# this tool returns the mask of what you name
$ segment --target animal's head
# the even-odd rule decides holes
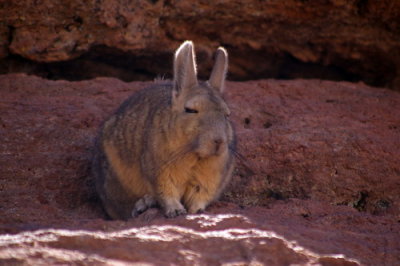
[[[192,146],[192,150],[201,158],[206,158],[212,156],[218,156],[227,152],[230,144],[233,140],[233,130],[228,118],[230,111],[221,94],[223,90],[228,66],[228,56],[226,51],[223,47],[218,48],[215,58],[216,61],[211,74],[209,80],[204,82],[198,82],[197,75],[195,57],[193,45],[191,41],[186,41],[177,49],[174,59],[174,76],[172,93],[171,97],[172,109],[177,134],[181,139],[185,139]]]

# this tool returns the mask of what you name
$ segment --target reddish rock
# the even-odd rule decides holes
[[[231,54],[230,71],[231,79],[255,79],[271,77],[284,78],[315,78],[341,80],[362,80],[369,84],[390,87],[399,91],[400,84],[400,2],[387,0],[351,1],[336,0],[322,1],[275,0],[271,1],[250,0],[245,3],[241,1],[178,1],[174,0],[136,1],[107,0],[103,1],[48,1],[25,0],[21,1],[3,1],[0,6],[0,74],[20,71],[39,74],[54,79],[82,79],[107,75],[129,80],[148,78],[160,73],[168,74],[171,68],[169,56],[183,40],[190,39],[196,42],[198,54],[210,69],[212,53],[218,45],[225,45]],[[70,60],[63,64],[40,64]]]
[[[249,204],[265,204],[270,196],[277,198],[286,198],[291,197],[321,200],[340,205],[346,205],[377,214],[383,212],[400,213],[400,109],[400,94],[383,89],[373,89],[362,84],[340,83],[298,80],[285,82],[269,80],[230,84],[230,90],[226,90],[233,110],[233,119],[236,123],[239,146],[238,150],[251,171],[242,166],[234,182],[235,187],[227,197],[243,199],[244,194],[248,196]]]
[[[2,263],[51,264],[105,264],[134,262],[187,264],[260,263],[271,265],[302,264],[343,265],[395,265],[400,263],[400,198],[400,142],[400,96],[397,92],[344,82],[330,82],[317,80],[228,82],[226,96],[238,136],[238,163],[236,173],[222,200],[209,207],[205,214],[166,219],[154,208],[135,219],[127,221],[107,221],[95,195],[90,174],[90,160],[94,137],[101,122],[131,93],[150,84],[142,82],[127,83],[111,78],[100,78],[82,82],[52,81],[21,74],[0,75],[0,213],[0,258]]]

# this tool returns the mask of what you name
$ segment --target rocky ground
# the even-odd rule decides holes
[[[22,74],[0,75],[0,264],[114,264],[138,262],[160,264],[171,263],[189,265],[196,263],[211,265],[224,263],[281,265],[296,264],[346,265],[398,265],[400,261],[400,111],[400,94],[394,91],[369,87],[361,83],[334,82],[315,80],[227,82],[226,97],[238,135],[238,162],[233,181],[220,201],[210,206],[204,214],[165,219],[157,209],[149,210],[138,218],[127,221],[111,221],[106,219],[94,192],[90,171],[90,160],[93,141],[100,123],[131,93],[150,84],[143,82],[126,83],[113,78],[99,78],[87,81],[52,81]]]

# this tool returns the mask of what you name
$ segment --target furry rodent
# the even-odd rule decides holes
[[[126,219],[136,216],[152,206],[161,206],[166,216],[171,217],[187,213],[195,213],[203,211],[207,205],[218,197],[231,178],[234,166],[233,150],[235,143],[234,131],[228,118],[230,111],[221,94],[223,90],[228,64],[227,52],[221,47],[217,50],[215,63],[209,81],[199,82],[197,78],[194,49],[191,41],[186,41],[177,50],[174,57],[174,78],[172,82],[154,85],[139,91],[126,100],[119,108],[103,125],[97,138],[93,163],[93,170],[98,194],[108,215],[114,219]]]

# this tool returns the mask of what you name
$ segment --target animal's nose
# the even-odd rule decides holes
[[[214,139],[215,147],[216,152],[218,153],[220,149],[221,145],[223,142],[223,140],[221,139]]]

